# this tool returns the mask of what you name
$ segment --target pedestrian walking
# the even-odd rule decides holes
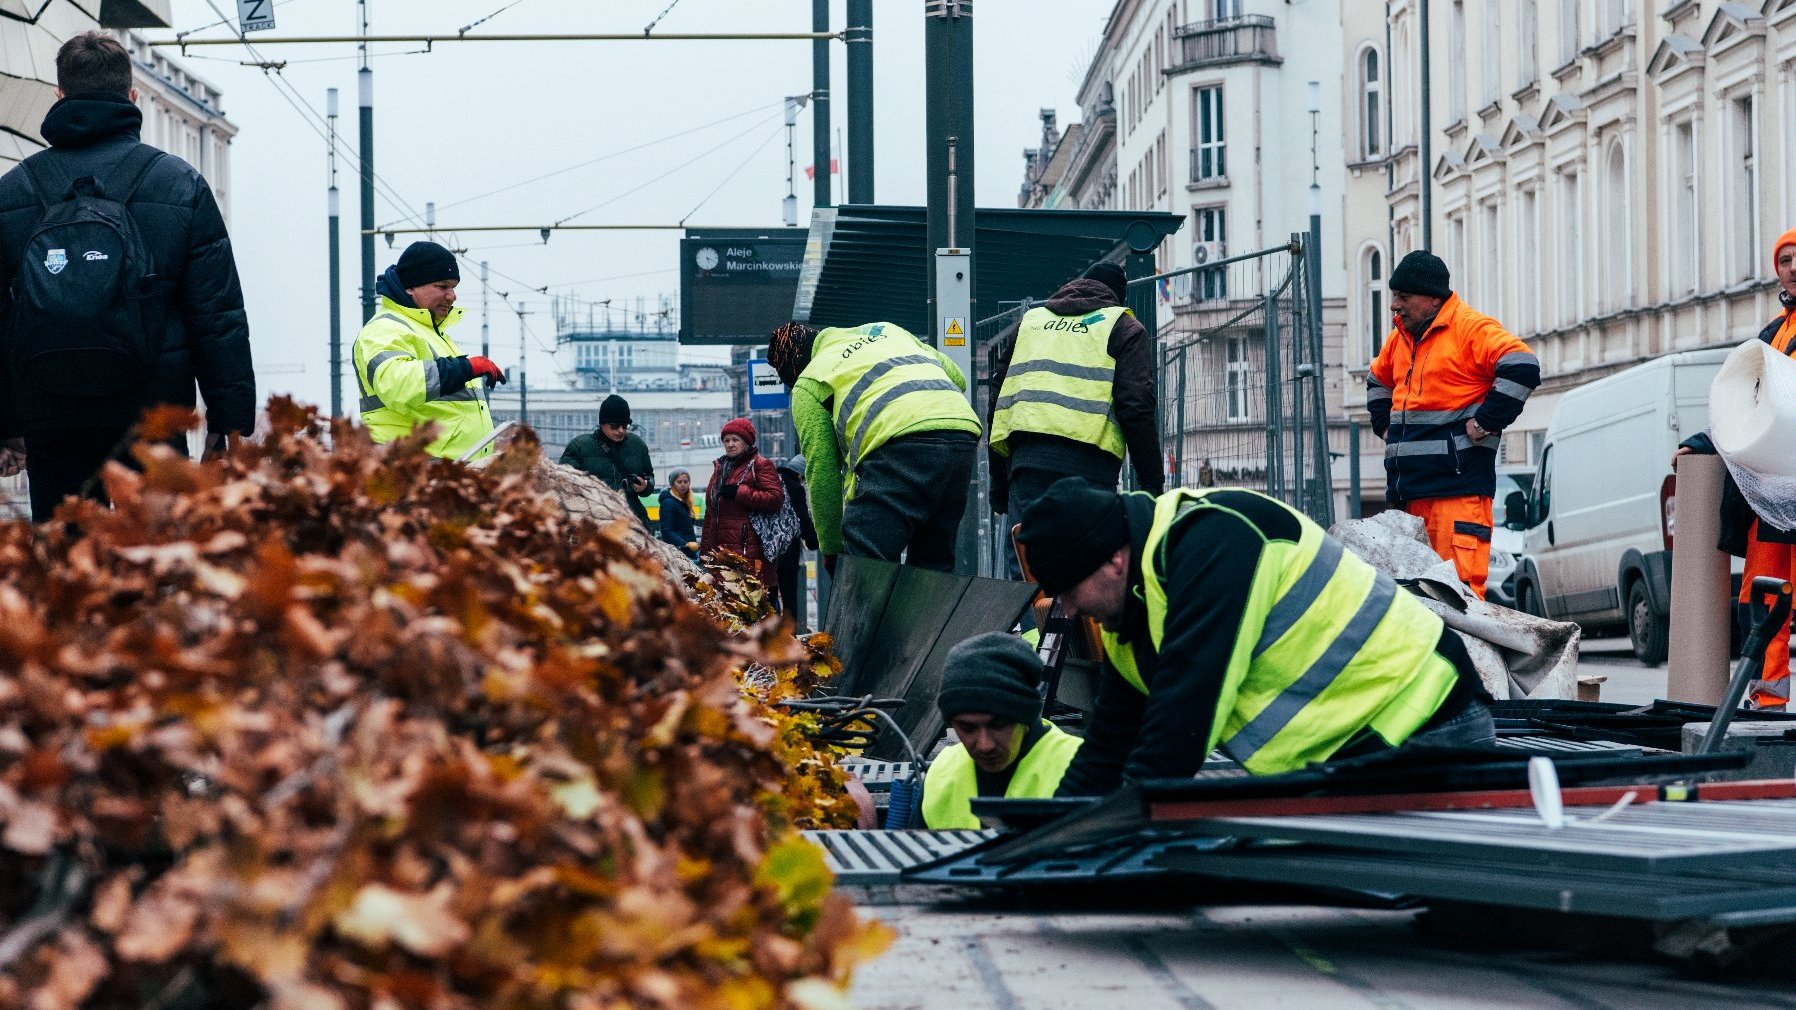
[[[577,436],[569,442],[559,461],[599,478],[608,486],[622,494],[631,510],[646,529],[649,524],[646,507],[639,498],[652,492],[654,471],[647,446],[641,437],[630,430],[632,422],[630,406],[623,397],[611,393],[601,404],[597,431]]]
[[[747,418],[736,418],[724,424],[720,435],[725,453],[716,460],[706,493],[706,507],[699,550],[702,556],[723,548],[745,556],[753,573],[774,596],[777,609],[777,576],[775,561],[764,548],[763,538],[754,521],[755,514],[770,515],[779,513],[785,501],[784,488],[773,464],[755,450],[757,431]]]
[[[879,322],[850,328],[817,329],[797,322],[781,326],[771,335],[767,359],[791,391],[792,416],[806,464],[806,485],[824,568],[833,573],[836,555],[846,553],[942,571],[953,571],[957,536],[974,470],[974,450],[983,428],[964,394],[966,379],[951,360],[894,323]]]
[[[1155,495],[1165,490],[1151,340],[1142,324],[1126,306],[1127,278],[1122,266],[1103,260],[1062,286],[1043,306],[1031,309],[997,338],[997,360],[991,383],[997,391],[988,408],[990,495],[992,513],[1017,517],[1055,481],[1074,475],[1101,489],[1116,490],[1125,455],[1133,462],[1139,487]],[[1014,552],[1009,552],[1012,578],[1022,578]]]
[[[1332,759],[1377,753],[1413,743],[1476,747],[1495,741],[1489,698],[1460,638],[1434,613],[1295,509],[1266,495],[1242,489],[1174,489],[1157,498],[1140,492],[1119,495],[1068,477],[1053,486],[1023,514],[1018,535],[1034,576],[1073,616],[1099,619],[1106,662],[1081,746],[1059,786],[1060,795],[1100,795],[1127,781],[1191,777],[1218,747],[1251,774],[1276,774]]]
[[[689,558],[696,560],[698,556],[698,533],[695,525],[690,473],[684,469],[676,469],[670,474],[668,486],[660,492],[658,534],[659,539],[678,548]]]
[[[1385,440],[1386,494],[1391,503],[1422,519],[1435,552],[1454,563],[1459,576],[1479,598],[1484,598],[1489,558],[1497,449],[1502,431],[1515,421],[1541,377],[1538,358],[1523,341],[1506,331],[1496,320],[1472,310],[1451,290],[1449,270],[1440,258],[1419,249],[1404,257],[1389,280],[1395,326],[1369,370],[1367,404],[1374,432]]]
[[[448,333],[465,315],[455,303],[460,268],[453,252],[435,241],[413,242],[376,281],[377,313],[359,331],[352,350],[363,422],[376,442],[392,442],[425,425],[435,425],[436,434],[425,450],[442,458],[457,459],[477,449],[476,458],[492,454],[492,444],[481,445],[495,429],[484,390],[507,380],[505,374],[489,357],[463,354]]]
[[[230,434],[249,435],[254,429],[257,401],[247,319],[230,239],[212,192],[203,177],[185,162],[140,142],[142,123],[129,56],[117,38],[97,30],[72,36],[56,53],[57,97],[40,130],[49,146],[0,178],[0,319],[6,319],[7,366],[3,433],[22,437],[34,521],[45,521],[65,496],[81,494],[104,499],[95,477],[108,459],[126,461],[132,428],[150,406],[205,404],[207,452],[220,450]],[[4,462],[16,466],[16,450]]]
[[[794,627],[803,629],[804,602],[798,590],[798,575],[803,562],[803,553],[805,549],[816,550],[818,545],[815,528],[810,515],[808,494],[804,484],[805,458],[801,453],[789,457],[780,465],[778,472],[787,500],[791,504],[799,526],[799,535],[778,558],[777,565],[780,605],[781,611],[793,617]]]

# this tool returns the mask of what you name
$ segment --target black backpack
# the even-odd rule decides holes
[[[140,143],[102,180],[87,176],[72,180],[53,178],[56,166],[44,159],[26,159],[21,168],[46,211],[26,245],[11,287],[11,310],[5,337],[15,381],[51,394],[99,397],[117,394],[148,379],[156,364],[166,315],[163,287],[136,225],[125,209],[147,173],[164,153]]]

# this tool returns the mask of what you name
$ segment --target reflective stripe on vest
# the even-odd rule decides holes
[[[1125,455],[1124,437],[1114,418],[1113,393],[1115,361],[1108,353],[1108,341],[1117,322],[1131,311],[1122,307],[1109,307],[1079,316],[1060,316],[1043,307],[1029,310],[1020,323],[1011,361],[995,405],[990,443],[994,451],[1007,456],[1012,432],[1030,432],[1053,435],[1100,447],[1120,459]]]
[[[814,342],[811,362],[800,376],[822,382],[830,388],[835,406],[834,427],[850,483],[854,469],[863,458],[894,437],[917,424],[943,418],[963,419],[976,432],[979,422],[968,401],[936,357],[914,335],[891,323],[875,323],[849,329],[835,328],[823,329]]]
[[[1369,728],[1395,747],[1432,716],[1457,683],[1457,669],[1434,651],[1443,627],[1441,620],[1382,573],[1346,549],[1301,513],[1268,498],[1299,521],[1299,541],[1265,541],[1224,678],[1206,752],[1219,747],[1254,774],[1273,774],[1325,760]],[[1200,509],[1232,510],[1208,499],[1212,492],[1178,489],[1159,497],[1141,563],[1150,634],[1157,649],[1164,641],[1167,601],[1161,573],[1167,536],[1176,522]]]
[[[978,795],[976,767],[964,745],[957,743],[937,756],[930,766],[925,779],[922,808],[925,824],[932,830],[978,829],[982,826],[970,809],[971,800]],[[1045,733],[1019,761],[1004,794],[1006,798],[1051,798],[1083,740],[1049,724]]]

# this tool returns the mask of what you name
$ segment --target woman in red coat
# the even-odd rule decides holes
[[[707,490],[707,499],[700,544],[700,554],[707,554],[719,548],[733,550],[747,557],[757,578],[772,592],[777,585],[775,559],[766,558],[759,538],[750,519],[751,513],[778,513],[786,497],[783,485],[773,464],[755,450],[756,430],[747,418],[736,418],[723,425],[721,439],[726,454],[717,460]]]

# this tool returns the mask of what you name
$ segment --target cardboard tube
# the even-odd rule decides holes
[[[1675,540],[1672,560],[1670,624],[1668,647],[1668,700],[1712,705],[1721,702],[1727,686],[1730,635],[1733,607],[1728,555],[1717,548],[1720,530],[1720,513],[1725,466],[1717,455],[1687,454],[1676,458]]]

